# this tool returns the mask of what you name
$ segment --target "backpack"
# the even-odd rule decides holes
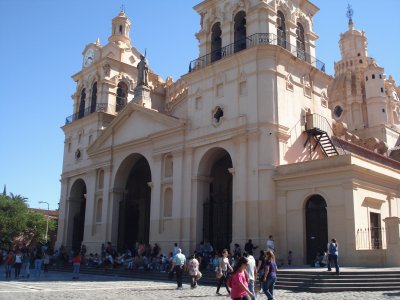
[[[329,249],[329,254],[334,255],[336,255],[337,249],[337,245],[335,243],[331,243]]]

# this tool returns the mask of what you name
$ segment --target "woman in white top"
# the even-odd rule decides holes
[[[15,265],[14,263],[15,271],[15,278],[19,278],[20,277],[20,273],[22,264],[22,260],[23,256],[20,250],[18,250],[15,256]]]
[[[233,268],[231,266],[229,262],[228,255],[228,250],[224,249],[221,256],[217,273],[219,278],[217,288],[216,294],[221,295],[219,292],[221,286],[224,281],[226,289],[229,295],[231,293],[227,284],[228,271],[232,273]]]

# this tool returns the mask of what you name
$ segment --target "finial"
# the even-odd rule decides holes
[[[147,48],[145,48],[145,52],[144,56],[146,59],[147,55]]]
[[[354,14],[354,10],[353,10],[351,5],[348,2],[347,11],[346,15],[349,20],[349,25],[353,24],[352,18]]]
[[[95,44],[99,46],[101,45],[100,40],[100,38],[98,37]]]
[[[125,6],[123,3],[121,6],[121,12],[125,13]]]

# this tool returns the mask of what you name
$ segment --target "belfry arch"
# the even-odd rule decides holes
[[[123,191],[118,204],[118,215],[117,246],[119,250],[130,249],[134,249],[135,243],[138,242],[149,243],[150,227],[151,191],[150,185],[151,179],[151,171],[150,166],[146,158],[139,154],[132,154],[123,161],[117,173],[115,184],[115,188]]]
[[[214,249],[220,251],[225,248],[229,248],[232,241],[232,200],[233,186],[232,175],[230,171],[232,167],[232,160],[230,155],[224,148],[214,148],[207,151],[200,161],[198,172],[198,204],[202,206],[198,214],[197,218],[203,225],[198,229],[202,231],[198,239],[210,242]]]
[[[70,195],[68,201],[68,219],[67,224],[69,224],[68,229],[66,246],[74,251],[78,251],[80,249],[84,236],[86,205],[86,197],[87,189],[84,180],[78,178],[73,184],[70,191]]]

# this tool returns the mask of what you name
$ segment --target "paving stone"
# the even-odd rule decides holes
[[[113,276],[106,276],[81,274],[79,280],[73,280],[71,274],[63,272],[52,272],[46,276],[42,274],[39,278],[34,278],[6,281],[2,271],[0,283],[0,300],[16,300],[35,299],[45,300],[80,299],[85,300],[116,299],[120,300],[145,299],[152,299],[156,300],[167,299],[200,299],[204,300],[213,299],[229,299],[225,289],[220,289],[224,296],[215,295],[216,287],[210,286],[201,286],[201,280],[199,288],[191,289],[189,285],[183,284],[184,290],[176,290],[176,284],[171,282],[156,282],[140,280],[135,280]],[[275,290],[275,298],[278,300],[306,300],[310,299],[317,300],[359,300],[370,299],[374,300],[391,299],[391,300],[400,299],[400,291],[374,292],[350,292],[328,293],[317,293],[295,292],[280,290]],[[267,299],[265,295],[258,295],[258,299]]]

